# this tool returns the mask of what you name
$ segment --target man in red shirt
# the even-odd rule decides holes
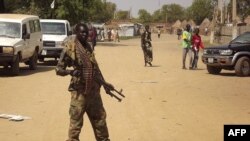
[[[197,69],[197,65],[199,56],[199,50],[200,48],[204,48],[201,38],[199,34],[199,28],[196,28],[194,31],[194,35],[192,37],[192,47],[194,54],[194,59],[192,65],[192,69]]]

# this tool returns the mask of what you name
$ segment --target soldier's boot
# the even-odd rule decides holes
[[[147,63],[151,66],[152,66],[151,62]]]

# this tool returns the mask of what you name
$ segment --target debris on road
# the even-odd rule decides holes
[[[19,115],[5,114],[0,114],[0,118],[9,119],[11,121],[22,121],[28,119],[32,119],[29,117]]]

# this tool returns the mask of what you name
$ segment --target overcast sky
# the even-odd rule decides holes
[[[117,6],[117,10],[130,10],[131,8],[133,18],[138,16],[138,10],[141,9],[145,9],[152,14],[154,11],[159,9],[163,6],[162,5],[175,3],[180,5],[186,8],[187,7],[191,5],[193,0],[107,0],[107,2],[112,2],[116,4]]]

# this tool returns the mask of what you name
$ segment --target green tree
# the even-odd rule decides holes
[[[162,8],[162,16],[163,20],[165,20],[166,22],[166,17],[168,22],[172,23],[176,21],[177,20],[183,20],[184,18],[184,8],[178,4],[172,4],[168,5],[163,5]]]
[[[115,16],[118,20],[122,20],[129,19],[129,11],[123,11],[119,10],[121,11],[116,12],[116,16]]]
[[[140,22],[146,24],[146,23],[150,23],[151,21],[151,17],[152,17],[149,12],[148,12],[144,9],[140,9],[138,12],[139,18],[138,18]]]
[[[5,1],[4,0],[0,0],[0,13],[5,13]]]
[[[214,3],[213,1],[215,0],[193,0],[193,2],[191,6],[187,9],[186,13],[187,13],[186,15],[188,19],[193,19],[198,25],[202,23],[202,21],[206,18],[212,19],[213,12],[214,8]]]
[[[250,1],[248,0],[237,0],[236,3],[237,1],[237,6],[236,4],[237,10],[237,14],[241,19],[243,23],[245,19],[249,14],[250,16]],[[232,2],[231,0],[228,6],[228,11],[231,11],[232,9]]]
[[[161,12],[161,10],[157,10],[153,13],[152,17],[154,22],[163,22],[164,20],[163,16]]]
[[[65,19],[69,20],[72,24],[74,24],[80,21],[93,22],[104,22],[108,21],[113,18],[113,14],[116,9],[116,5],[114,3],[108,2],[101,0],[75,0],[71,1],[67,0],[55,0],[55,8],[51,10],[50,4],[51,4],[53,0],[6,0],[8,1],[0,0],[1,1],[5,3],[0,3],[0,7],[5,5],[5,7],[4,11],[10,13],[15,13],[32,14],[37,15],[41,18],[48,18]],[[0,9],[3,10],[3,8]]]

